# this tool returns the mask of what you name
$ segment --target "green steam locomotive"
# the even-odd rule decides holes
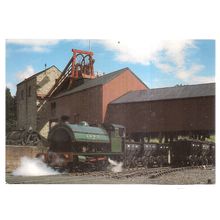
[[[197,141],[178,141],[171,143],[152,143],[128,141],[126,139],[126,130],[124,126],[115,124],[103,124],[100,126],[90,126],[87,122],[83,121],[78,124],[73,124],[65,122],[60,122],[51,129],[48,136],[49,149],[47,153],[36,155],[42,158],[49,166],[60,168],[81,171],[87,170],[91,171],[96,170],[104,170],[109,164],[109,159],[119,162],[123,162],[123,167],[132,167],[143,166],[147,167],[175,165],[175,166],[192,165],[199,165],[213,163],[214,144],[205,143],[205,148],[202,141],[199,146]],[[198,161],[197,158],[201,158]]]
[[[123,162],[124,166],[129,167],[135,167],[141,164],[148,167],[157,164],[161,166],[168,164],[168,146],[166,145],[151,144],[136,142],[130,142],[126,141],[126,131],[124,126],[115,124],[104,124],[101,126],[90,126],[87,122],[83,121],[78,124],[73,124],[62,122],[52,127],[48,135],[49,151],[45,154],[38,154],[37,156],[42,158],[47,164],[53,167],[58,167],[67,168],[71,170],[104,170],[109,164],[108,158],[118,162]]]

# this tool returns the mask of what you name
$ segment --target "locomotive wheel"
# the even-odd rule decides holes
[[[108,162],[106,161],[97,161],[96,164],[96,170],[99,171],[101,170],[102,171],[106,170],[108,165]]]
[[[47,162],[46,159],[46,157],[44,153],[39,153],[36,155],[36,159],[37,158],[41,160],[45,163]]]
[[[74,169],[73,164],[73,162],[69,162],[68,164],[67,162],[67,165],[65,169],[68,173],[70,173],[74,171],[73,167]]]

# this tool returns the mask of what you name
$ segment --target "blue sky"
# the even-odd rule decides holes
[[[215,40],[185,40],[167,41],[157,40],[137,39],[133,40],[129,39],[123,40],[90,40],[91,49],[94,53],[95,63],[95,72],[104,73],[108,73],[125,67],[129,67],[149,88],[154,88],[172,86],[179,84],[194,84],[214,82],[215,74]],[[44,65],[47,64],[47,67],[55,65],[62,71],[72,55],[71,48],[89,50],[89,40],[24,40],[12,39],[6,41],[6,84],[14,95],[16,91],[16,84],[33,74],[38,72],[44,69]]]

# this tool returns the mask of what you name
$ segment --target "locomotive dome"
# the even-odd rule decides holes
[[[81,121],[79,124],[79,125],[84,126],[89,126],[88,122],[84,121]]]

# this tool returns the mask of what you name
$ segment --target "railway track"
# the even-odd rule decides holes
[[[146,176],[149,178],[156,178],[160,176],[165,175],[170,173],[182,171],[190,169],[199,169],[197,168],[204,169],[211,169],[214,167],[211,165],[207,165],[209,166],[191,166],[174,168],[168,167],[147,168],[142,167],[134,168],[125,168],[120,172],[115,173],[111,171],[102,171],[84,172],[80,172],[72,173],[69,175],[74,176],[87,176],[100,177],[100,176],[109,178],[118,179],[129,178],[133,178],[139,176]]]
[[[43,176],[14,176],[8,173],[6,176],[6,183],[19,184],[71,184],[75,183],[86,184],[91,183],[106,184],[111,183],[109,184],[121,183],[125,184],[136,183],[144,183],[156,184],[154,183],[163,184],[189,184],[196,183],[194,184],[203,183],[215,183],[215,167],[211,166],[196,166],[194,167],[187,167],[173,168],[169,167],[151,168],[146,169],[142,167],[129,169],[124,169],[119,173],[114,173],[110,170],[104,171],[83,172],[67,173],[60,173],[59,175]],[[159,178],[171,173],[175,173],[175,175],[169,175],[171,179],[163,178]],[[199,175],[191,175],[193,168]],[[186,172],[187,169],[190,172]],[[179,175],[182,178],[178,178]]]
[[[199,166],[189,166],[185,167],[171,168],[167,170],[162,171],[162,170],[156,173],[152,173],[149,177],[150,178],[156,178],[160,176],[175,172],[184,171],[184,170],[197,169],[212,169],[213,167],[212,165],[208,165],[204,166],[205,165],[201,165]]]

